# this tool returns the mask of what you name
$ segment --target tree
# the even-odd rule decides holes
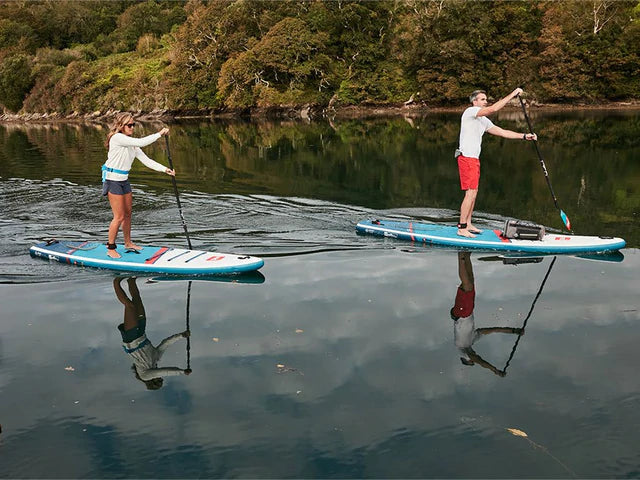
[[[18,54],[4,59],[0,64],[0,103],[6,108],[11,111],[16,112],[21,108],[26,95],[33,85],[33,81],[31,73],[32,65],[30,57],[22,54]]]

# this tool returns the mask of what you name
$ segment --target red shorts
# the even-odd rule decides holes
[[[474,189],[474,190],[478,189],[480,174],[480,160],[476,158],[466,157],[461,155],[457,157],[461,188],[463,190]]]
[[[465,291],[459,287],[456,293],[455,304],[452,310],[452,314],[459,318],[464,318],[468,317],[473,313],[475,300],[475,289],[470,291]]]

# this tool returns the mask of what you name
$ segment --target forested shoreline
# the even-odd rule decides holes
[[[430,108],[449,108],[463,105],[471,89],[484,88],[497,98],[523,85],[531,103],[564,105],[637,104],[640,99],[640,2],[603,0],[530,2],[518,1],[325,1],[315,0],[117,1],[27,0],[0,2],[0,103],[5,118],[47,119],[110,116],[114,111],[129,110],[153,116],[239,115],[275,111],[295,111],[304,117],[332,111],[350,112],[401,109],[417,112]]]

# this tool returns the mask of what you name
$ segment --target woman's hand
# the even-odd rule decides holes
[[[166,128],[164,128],[158,132],[161,136],[168,135],[169,131],[169,129],[165,127]]]
[[[176,173],[175,174],[175,170],[167,168],[165,169],[165,173],[171,176],[175,177]]]

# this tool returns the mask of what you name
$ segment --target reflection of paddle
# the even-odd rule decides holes
[[[188,283],[187,295],[186,312],[186,330],[188,333],[186,340],[187,367],[187,371],[191,374],[190,359],[190,348],[191,350],[190,341],[190,303],[191,289],[192,283],[190,280]]]
[[[537,294],[536,295],[533,301],[530,309],[527,315],[521,328],[521,332],[518,336],[516,340],[510,355],[502,371],[506,374],[506,370],[515,353],[517,347],[520,339],[523,334],[524,334],[527,323],[534,309],[536,302],[541,294],[548,277],[555,262],[558,257],[554,257],[545,276]]]
[[[559,207],[558,202],[551,184],[547,170],[543,159],[537,144],[537,140],[534,139],[533,142],[536,151],[541,165],[556,208],[560,211],[560,215],[563,222],[566,227],[570,232],[572,231],[570,221],[564,211]],[[531,134],[535,133],[534,132],[523,101],[520,95],[517,96],[519,100],[527,123]]]
[[[183,228],[185,233],[189,249],[190,251],[192,247],[186,223],[183,214],[176,181],[175,176],[171,175],[175,195]],[[165,136],[166,145],[169,164],[170,169],[174,171],[174,169],[170,152],[168,136]]]

